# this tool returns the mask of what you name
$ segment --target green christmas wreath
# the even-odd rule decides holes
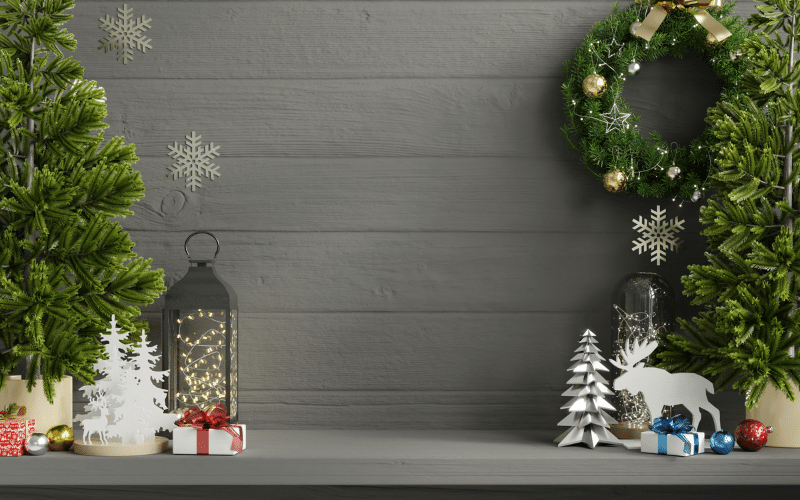
[[[639,117],[632,113],[622,97],[623,84],[627,78],[638,73],[639,64],[666,56],[681,57],[691,50],[698,52],[721,81],[721,101],[731,100],[738,94],[737,85],[746,68],[746,62],[738,48],[749,35],[745,22],[733,14],[733,2],[714,10],[708,9],[707,20],[712,17],[729,31],[730,35],[721,42],[697,21],[695,8],[672,8],[648,40],[633,33],[642,34],[641,20],[645,19],[650,6],[635,3],[623,10],[616,3],[610,16],[595,25],[580,47],[567,63],[566,80],[562,86],[568,120],[562,129],[571,145],[579,151],[581,161],[593,174],[602,179],[607,190],[645,197],[664,198],[678,196],[695,201],[701,198],[714,152],[707,149],[714,141],[709,128],[687,145],[671,148],[655,130],[648,139],[639,132],[637,124]],[[682,1],[658,3],[681,7]],[[675,91],[689,93],[691,89],[682,88]],[[653,10],[664,9],[657,3]]]

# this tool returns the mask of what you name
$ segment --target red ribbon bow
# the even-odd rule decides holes
[[[228,414],[227,408],[223,403],[212,406],[210,410],[206,412],[195,406],[188,409],[182,418],[176,420],[175,424],[182,427],[192,427],[198,431],[202,431],[210,429],[219,429],[224,430],[234,437],[231,447],[232,451],[241,452],[243,448],[243,440],[241,434],[227,420],[231,418]]]

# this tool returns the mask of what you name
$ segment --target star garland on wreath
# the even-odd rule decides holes
[[[624,10],[616,3],[610,16],[595,25],[579,48],[567,63],[567,76],[562,88],[568,122],[561,128],[572,147],[579,151],[581,162],[602,181],[608,191],[642,197],[663,198],[669,197],[697,201],[702,197],[715,151],[708,149],[715,140],[708,127],[687,146],[669,147],[657,132],[653,131],[648,139],[641,134],[637,124],[639,117],[632,113],[622,97],[623,84],[627,77],[638,73],[642,63],[666,56],[682,57],[690,50],[698,51],[721,81],[721,101],[731,100],[738,95],[737,84],[747,68],[739,47],[750,34],[744,21],[733,14],[734,3],[725,4],[712,11],[709,7],[718,5],[718,0],[701,1],[677,0],[670,2],[651,0],[638,0]],[[653,17],[663,17],[663,21],[654,32],[645,34],[641,22],[650,9],[649,2],[655,4],[652,10]],[[720,42],[706,27],[717,20],[731,34]],[[684,5],[708,5],[709,10]],[[648,32],[654,24],[646,20]],[[680,88],[675,92],[688,92],[692,90]]]

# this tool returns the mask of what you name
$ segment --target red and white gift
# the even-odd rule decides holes
[[[20,456],[24,454],[24,446],[28,439],[35,431],[35,419],[23,418],[15,418],[11,419],[0,420],[0,456]]]
[[[231,425],[228,421],[227,409],[224,404],[214,405],[208,412],[203,411],[196,407],[188,409],[182,418],[176,421],[177,428],[173,429],[173,454],[220,455],[234,455],[243,451],[246,447],[246,425]]]

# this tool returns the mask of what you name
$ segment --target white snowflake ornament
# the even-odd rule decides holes
[[[135,20],[131,17],[133,10],[128,8],[127,3],[118,9],[118,20],[106,14],[104,18],[100,18],[101,28],[109,34],[100,41],[100,49],[105,49],[106,53],[113,49],[117,49],[117,60],[122,59],[124,65],[133,58],[133,45],[145,54],[147,49],[152,49],[150,43],[152,39],[143,36],[143,32],[150,28],[150,19],[143,16]]]
[[[633,251],[637,251],[641,255],[643,251],[651,251],[651,262],[655,261],[657,265],[666,260],[666,249],[677,251],[679,246],[683,242],[677,236],[678,231],[684,229],[683,225],[686,220],[680,220],[676,217],[669,221],[666,220],[666,209],[662,210],[658,205],[655,210],[651,209],[651,222],[641,216],[637,219],[633,219],[634,225],[633,229],[642,234],[640,237],[633,241]]]
[[[219,145],[215,147],[213,143],[200,147],[200,136],[193,131],[190,136],[186,136],[186,146],[180,145],[176,142],[171,146],[167,146],[170,150],[169,156],[177,161],[169,167],[171,177],[175,180],[183,176],[187,176],[186,187],[193,191],[201,187],[201,177],[205,176],[213,181],[215,176],[219,176],[218,166],[209,161],[218,156]]]

